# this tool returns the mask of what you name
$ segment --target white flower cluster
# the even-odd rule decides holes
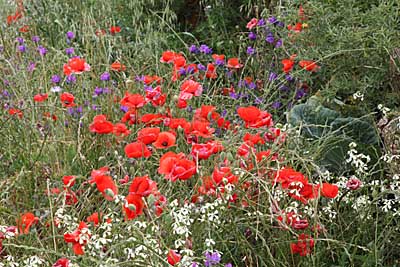
[[[20,265],[20,264],[16,262],[13,256],[9,255],[8,255],[4,257],[0,263],[0,267],[19,267]]]
[[[353,142],[348,145],[350,149],[347,153],[349,157],[345,162],[349,163],[356,168],[357,175],[358,174],[365,174],[368,169],[368,163],[371,161],[370,156],[362,154],[363,153],[358,154],[358,151],[354,148],[358,147],[356,143]]]
[[[222,199],[218,198],[214,202],[210,203],[206,203],[198,210],[200,214],[200,218],[198,220],[201,222],[205,222],[216,225],[220,225],[222,222],[219,216],[219,210],[225,209],[224,208]]]
[[[108,245],[111,245],[113,241],[112,227],[112,223],[104,222],[104,223],[100,225],[97,229],[98,235],[97,233],[90,236],[90,238],[88,241],[87,249],[88,253],[89,254],[93,256],[97,256],[101,258],[108,256],[103,250],[104,247],[108,247]]]
[[[175,200],[169,204],[172,208],[172,209],[170,213],[174,221],[172,225],[173,229],[173,232],[178,235],[187,238],[191,235],[191,233],[189,229],[194,220],[191,216],[192,212],[194,211],[194,207],[195,207],[193,203],[185,203],[183,207],[179,208],[178,206],[178,202],[179,201]]]
[[[58,228],[67,228],[68,231],[71,231],[77,228],[78,226],[78,219],[75,217],[70,216],[72,215],[64,214],[66,210],[62,207],[61,207],[55,212],[54,217],[54,219]]]
[[[387,113],[391,110],[390,109],[386,107],[381,104],[378,105],[378,110],[381,111],[384,117],[387,117]]]
[[[42,259],[35,255],[28,258],[23,261],[23,264],[25,264],[25,267],[36,267],[44,265],[46,263],[45,260]]]
[[[364,94],[359,91],[357,91],[357,92],[353,94],[353,99],[358,100],[356,99],[360,99],[360,101],[363,101],[364,99]]]

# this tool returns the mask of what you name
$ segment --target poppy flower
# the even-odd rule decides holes
[[[304,185],[308,183],[308,179],[301,173],[296,171],[291,168],[286,167],[276,172],[274,176],[274,182],[278,182],[282,184],[282,188],[286,189],[290,186],[289,185],[295,182],[298,182]]]
[[[227,67],[230,68],[238,69],[242,67],[244,67],[242,66],[244,65],[239,63],[239,59],[237,58],[231,58],[229,59],[228,59],[227,63]]]
[[[149,85],[154,82],[158,83],[156,84],[161,84],[162,82],[162,78],[156,75],[151,76],[149,75],[145,75],[144,77],[143,75],[143,80],[144,84]]]
[[[248,128],[259,128],[265,126],[269,127],[274,125],[273,124],[272,117],[270,113],[263,111],[262,111],[257,108],[253,106],[248,106],[250,107],[242,107],[238,108],[237,112],[240,117],[244,120],[246,124],[244,125]]]
[[[144,203],[141,195],[135,194],[129,194],[129,195],[125,197],[125,202],[123,205],[123,209],[125,213],[126,217],[127,220],[131,220],[135,218],[143,213]]]
[[[356,190],[362,186],[362,181],[355,177],[353,177],[349,179],[346,183],[346,187],[351,190]]]
[[[48,97],[48,94],[38,94],[36,95],[35,95],[33,99],[34,99],[35,102],[41,102],[45,101]]]
[[[24,33],[30,32],[29,31],[30,27],[27,25],[25,25],[19,28],[19,32]]]
[[[170,265],[174,266],[178,263],[180,262],[182,256],[176,252],[177,251],[171,249],[171,251],[170,249],[167,255],[167,260]]]
[[[31,226],[38,223],[39,219],[38,217],[35,217],[33,213],[28,212],[23,214],[17,220],[17,224],[19,232],[19,233],[24,234],[28,234]]]
[[[308,60],[300,60],[302,61],[298,61],[300,62],[298,63],[300,67],[306,70],[311,72],[315,72],[319,70],[320,68],[321,67],[317,65],[314,61]]]
[[[192,98],[192,96],[200,96],[203,90],[203,89],[200,83],[192,80],[187,80],[181,85],[180,90],[181,88],[181,93],[179,97],[181,99],[187,100]]]
[[[190,127],[191,126],[189,129],[188,125],[186,129],[185,128],[185,133],[188,134],[197,135],[195,136],[206,138],[211,138],[213,135],[215,131],[215,129],[210,126],[210,122],[205,120],[195,120],[191,123]]]
[[[206,77],[210,79],[214,79],[217,78],[216,68],[214,64],[211,63],[207,64],[207,66]]]
[[[294,60],[290,59],[284,59],[280,62],[283,64],[283,69],[282,69],[285,73],[289,73],[293,68],[295,63]]]
[[[300,22],[296,23],[293,27],[293,25],[289,25],[287,26],[288,30],[293,31],[297,33],[301,32],[303,29],[303,24]]]
[[[175,135],[170,132],[161,132],[158,136],[156,141],[153,144],[154,147],[158,149],[163,149],[168,148],[175,145],[176,139]]]
[[[338,194],[338,189],[339,189],[337,185],[327,183],[323,183],[322,186],[321,192],[322,196],[329,198],[335,198]]]
[[[157,192],[157,183],[154,181],[150,179],[148,175],[147,175],[140,177],[136,177],[133,179],[131,184],[129,188],[129,193],[131,194],[135,194],[144,197],[150,196],[149,195]]]
[[[173,182],[179,179],[182,180],[187,180],[196,173],[196,165],[194,161],[186,159],[185,155],[182,153],[176,154],[173,152],[168,152],[161,157],[159,166],[158,171],[159,174],[164,174],[166,179]]]
[[[68,176],[63,176],[62,180],[63,184],[67,187],[71,187],[75,184],[76,176],[72,176],[70,175]]]
[[[301,256],[305,256],[310,255],[314,247],[314,241],[312,237],[303,233],[299,235],[298,240],[296,243],[292,243],[291,246],[291,250],[292,254],[298,254]]]
[[[113,134],[117,136],[125,136],[129,135],[131,131],[129,130],[128,129],[124,123],[116,123],[113,128]]]
[[[196,143],[197,144],[192,144],[192,150],[191,154],[199,159],[207,159],[212,155],[217,153],[223,150],[224,148],[220,142],[216,141],[208,141],[208,142],[204,144],[200,144]]]
[[[17,10],[14,15],[11,15],[7,16],[7,24],[10,25],[13,23],[14,23],[23,17],[22,12],[21,12]]]
[[[146,101],[150,101],[152,104],[152,105],[156,107],[164,105],[166,101],[166,94],[163,94],[160,86],[158,86],[153,89],[149,90],[146,90]]]
[[[172,51],[166,51],[164,52],[163,53],[161,59],[160,57],[160,62],[165,63],[172,63],[179,54]]]
[[[165,115],[161,114],[153,114],[150,113],[143,115],[140,119],[142,123],[144,123],[146,125],[158,125],[162,123],[165,118]]]
[[[146,103],[145,99],[142,95],[138,94],[131,94],[127,92],[126,92],[124,97],[120,102],[121,105],[131,108],[135,108],[135,109],[143,107]]]
[[[219,168],[215,167],[213,172],[212,174],[212,178],[213,180],[216,185],[227,184],[236,184],[238,181],[238,177],[232,174],[231,169],[229,166],[223,166]]]
[[[257,26],[258,20],[259,19],[253,18],[247,23],[246,28],[250,30],[256,26]]]
[[[80,222],[79,226],[78,227],[74,232],[70,233],[65,233],[64,236],[64,241],[68,243],[72,243],[72,247],[75,254],[76,255],[83,255],[84,253],[83,247],[86,245],[90,237],[90,235],[87,224],[84,222]]]
[[[9,115],[16,115],[21,119],[23,116],[23,112],[21,110],[13,108],[10,108],[8,111]]]
[[[212,57],[216,63],[223,63],[225,60],[225,55],[221,54],[222,55],[214,54],[213,53]]]
[[[64,64],[63,71],[64,69],[64,74],[68,76],[72,74],[72,73],[77,74],[79,74],[85,71],[90,71],[90,67],[91,68],[89,64],[87,64],[85,60],[78,57],[74,57],[70,59],[69,60],[67,64]]]
[[[120,72],[120,71],[124,71],[126,70],[126,66],[117,61],[113,63],[112,63],[110,67],[112,70]]]
[[[63,106],[66,107],[71,107],[75,106],[74,100],[75,98],[73,94],[65,92],[60,95],[60,99],[62,103]]]
[[[176,129],[180,127],[182,128],[186,128],[186,127],[191,124],[184,118],[171,118],[168,122],[166,126],[170,127],[172,129]]]
[[[92,124],[90,124],[89,128],[91,132],[101,134],[108,134],[113,132],[114,130],[114,126],[111,122],[107,121],[106,116],[104,115],[96,115],[93,120]]]
[[[144,143],[140,142],[134,142],[125,146],[125,153],[128,158],[139,158],[143,157],[145,158],[150,157],[152,153],[151,152]]]
[[[71,261],[69,259],[65,258],[61,258],[57,260],[52,266],[53,267],[70,267],[71,265]]]
[[[157,140],[158,136],[160,133],[160,128],[156,127],[152,128],[151,127],[147,127],[142,129],[137,133],[137,141],[141,142],[147,145],[150,144],[151,144]]]
[[[93,223],[94,226],[98,226],[100,219],[99,213],[97,212],[94,213],[87,217],[86,221],[89,223],[91,223],[89,222]]]
[[[264,138],[260,136],[262,135],[260,133],[254,134],[254,135],[247,132],[244,136],[243,139],[244,142],[248,141],[254,144],[254,145],[259,144],[265,144],[266,140],[265,142]]]
[[[117,33],[121,32],[121,27],[117,26],[113,26],[111,27],[110,28],[110,32],[113,36],[116,32]]]
[[[106,175],[102,174],[104,175],[98,175],[94,176],[92,181],[91,182],[96,184],[98,191],[100,191],[103,195],[106,200],[112,201],[118,193],[118,188],[115,183],[111,177],[111,176]]]

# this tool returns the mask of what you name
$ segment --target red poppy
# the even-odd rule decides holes
[[[98,212],[96,212],[87,217],[86,221],[89,223],[92,222],[94,226],[98,226],[100,220],[99,216],[100,217]]]
[[[225,55],[221,54],[222,55],[214,54],[213,53],[212,57],[216,62],[217,60],[220,61],[224,61],[225,59]]]
[[[110,33],[114,35],[116,33],[122,32],[121,31],[121,27],[117,26],[111,26],[110,29]]]
[[[135,124],[137,123],[137,119],[138,119],[136,115],[137,115],[137,113],[135,109],[133,108],[129,110],[124,114],[124,115],[121,120],[122,123],[124,123],[128,122],[130,125]]]
[[[287,26],[288,30],[293,31],[297,33],[301,32],[303,29],[303,24],[300,22],[296,23],[293,27],[293,25],[289,25]]]
[[[205,120],[194,120],[191,124],[190,126],[192,127],[188,128],[189,124],[185,130],[186,135],[187,134],[191,134],[195,135],[199,137],[207,138],[211,138],[213,135],[215,131],[215,129],[210,126],[210,122]]]
[[[67,187],[71,187],[75,184],[76,176],[63,176],[62,180],[64,185]]]
[[[256,26],[258,22],[258,19],[257,18],[253,18],[247,23],[246,28],[250,30]]]
[[[143,213],[144,204],[143,200],[141,196],[137,194],[129,194],[129,195],[125,197],[125,202],[123,205],[123,207],[126,217],[127,220],[131,220],[135,218]]]
[[[206,77],[210,79],[214,79],[217,78],[216,68],[214,64],[210,63],[207,66]]]
[[[9,115],[16,115],[21,119],[23,116],[23,112],[21,110],[13,108],[10,108],[8,111]]]
[[[200,96],[203,90],[203,89],[200,83],[192,80],[186,80],[181,86],[181,92],[179,98],[185,100],[191,99],[193,95],[194,96]]]
[[[177,179],[184,180],[188,179],[196,173],[196,165],[194,161],[186,159],[183,153],[176,154],[173,152],[168,152],[162,156],[160,160],[159,168],[157,173],[164,174],[166,179],[173,181],[176,181]]]
[[[250,154],[250,153],[255,151],[253,142],[247,141],[245,142],[244,142],[238,147],[237,151],[237,155],[247,158]]]
[[[53,267],[70,267],[71,265],[71,261],[69,259],[65,258],[61,258],[57,260],[52,266]]]
[[[311,72],[315,72],[319,70],[320,68],[321,67],[317,65],[314,61],[308,60],[303,60],[299,61],[299,66],[304,69]]]
[[[80,222],[80,223],[78,227],[74,232],[70,233],[65,233],[64,236],[64,241],[68,243],[72,243],[72,247],[75,254],[78,255],[83,255],[84,253],[83,247],[87,244],[87,240],[90,238],[90,234],[88,232],[88,228],[85,222]]]
[[[22,12],[21,12],[17,10],[14,15],[11,15],[7,16],[7,24],[9,25],[16,22],[17,21],[23,17]]]
[[[108,134],[113,132],[114,130],[114,126],[111,122],[107,121],[106,116],[104,115],[98,115],[94,117],[92,124],[90,124],[89,128],[91,132],[101,134]]]
[[[259,144],[265,144],[265,140],[262,138],[260,133],[255,134],[253,135],[249,133],[246,133],[243,138],[243,139],[244,142],[248,141],[254,144],[254,145]]]
[[[171,118],[168,122],[166,126],[170,127],[172,129],[177,129],[178,127],[185,128],[191,124],[184,118]]]
[[[267,151],[261,151],[256,154],[257,163],[258,162],[260,162],[266,159],[269,159],[271,152],[270,150],[265,150]]]
[[[120,102],[120,104],[127,107],[136,109],[139,108],[143,107],[146,103],[145,99],[142,95],[138,94],[131,94],[127,92],[126,92],[124,97]]]
[[[24,33],[30,32],[29,31],[30,27],[27,25],[25,25],[19,28],[19,32]]]
[[[149,113],[144,115],[141,117],[141,122],[147,125],[158,125],[162,123],[165,117],[164,115],[160,114],[153,114]]]
[[[272,117],[270,113],[263,111],[261,111],[257,108],[253,106],[248,106],[250,107],[242,107],[238,108],[237,112],[240,117],[246,122],[246,127],[249,128],[259,128],[265,126],[269,127],[274,125],[273,124]]]
[[[17,220],[17,224],[19,231],[20,234],[28,234],[31,226],[38,223],[39,219],[38,217],[35,217],[33,213],[28,212],[23,214]]]
[[[322,185],[321,192],[322,196],[326,197],[327,198],[334,198],[338,195],[338,191],[339,189],[337,185],[327,183],[323,183]]]
[[[276,172],[274,176],[274,182],[278,182],[282,184],[282,188],[287,189],[291,183],[296,182],[298,182],[304,185],[308,183],[308,179],[301,173],[296,171],[291,168],[286,167]]]
[[[63,70],[65,75],[69,75],[73,73],[75,74],[79,74],[85,71],[90,71],[90,65],[86,63],[86,61],[85,60],[78,57],[70,58],[67,64],[64,64]]]
[[[242,67],[244,67],[242,66],[244,65],[239,63],[239,59],[237,58],[231,58],[229,59],[228,59],[227,63],[227,67],[230,68],[238,69]]]
[[[143,82],[147,85],[149,85],[154,82],[158,83],[156,84],[161,84],[162,82],[162,78],[156,75],[151,76],[149,75],[145,75],[143,78]]]
[[[74,100],[75,98],[73,94],[69,93],[66,92],[61,94],[60,99],[62,103],[63,106],[66,107],[71,107],[75,106]]]
[[[289,73],[293,68],[294,66],[294,62],[295,64],[294,60],[290,59],[284,59],[280,62],[283,64],[283,69],[282,69],[285,73]]]
[[[35,95],[33,99],[34,99],[35,102],[41,102],[45,101],[48,97],[48,94],[38,94],[36,95]]]
[[[312,237],[303,233],[299,235],[297,243],[292,243],[291,246],[291,250],[292,254],[298,254],[301,256],[305,256],[311,254],[312,251],[314,247],[314,241]]]
[[[129,188],[129,193],[131,194],[135,194],[144,197],[146,197],[157,192],[157,183],[154,181],[150,179],[148,175],[144,175],[146,176],[139,177],[135,177],[132,182]]]
[[[126,70],[126,66],[125,65],[120,63],[120,62],[117,61],[113,63],[110,66],[110,67],[112,70],[120,72],[120,71],[124,71]]]
[[[176,140],[176,136],[173,133],[169,132],[162,132],[158,135],[157,139],[153,144],[154,147],[158,149],[163,149],[168,148],[175,145]]]
[[[128,129],[124,123],[116,123],[113,128],[113,134],[115,134],[117,136],[126,136],[130,134],[130,130],[128,130]]]
[[[134,142],[125,146],[125,153],[128,158],[137,158],[146,157],[144,158],[150,157],[152,153],[151,152],[144,143],[140,142]]]
[[[176,252],[176,251],[171,249],[171,251],[170,249],[167,256],[167,260],[170,265],[174,266],[178,263],[179,263],[181,259],[181,255]]]
[[[217,141],[210,141],[204,144],[192,144],[192,149],[191,154],[195,157],[199,159],[207,159],[212,155],[217,153],[223,150],[223,147],[221,143]]]
[[[166,94],[163,94],[160,86],[158,86],[153,89],[149,90],[146,90],[146,101],[151,101],[152,105],[156,107],[164,105],[166,101]]]
[[[92,181],[91,182],[96,184],[98,190],[102,193],[106,200],[112,201],[118,193],[118,188],[115,183],[111,177],[111,176],[106,175],[102,174],[104,175],[96,175],[94,176]]]
[[[175,52],[171,51],[166,51],[164,52],[163,53],[161,59],[160,57],[160,62],[164,63],[168,63],[172,62],[176,54]]]
[[[141,142],[147,145],[150,144],[151,144],[156,141],[160,132],[160,128],[156,127],[152,128],[148,127],[140,130],[137,134],[137,141]]]
[[[212,178],[213,180],[216,185],[227,184],[236,184],[238,181],[238,177],[232,174],[231,169],[229,166],[223,166],[219,168],[215,167],[213,172],[212,174]]]

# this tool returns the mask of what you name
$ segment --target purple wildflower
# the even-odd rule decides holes
[[[109,72],[105,72],[100,75],[100,80],[103,81],[109,81],[110,79],[110,74]]]
[[[183,76],[187,75],[186,74],[186,70],[184,68],[180,68],[178,71],[179,74]]]
[[[217,252],[206,252],[205,255],[206,258],[204,264],[206,267],[210,267],[219,264],[219,263],[221,260],[221,255]]]
[[[249,55],[251,55],[255,54],[255,49],[254,48],[249,46],[248,48],[247,46],[247,51],[245,52]]]
[[[278,101],[274,101],[276,102],[272,103],[271,107],[274,109],[279,109],[282,105],[282,103]]]
[[[28,73],[29,72],[33,72],[34,68],[35,70],[36,64],[35,62],[30,62],[27,68]]]
[[[51,81],[56,84],[60,82],[61,80],[60,76],[56,75],[54,75],[51,77]]]
[[[268,23],[272,24],[276,24],[278,21],[276,17],[272,16],[268,18]]]
[[[68,75],[66,79],[66,82],[69,84],[74,84],[76,81],[76,76],[73,74],[69,75]]]
[[[129,111],[129,107],[125,106],[120,106],[120,110],[126,113],[127,112]]]
[[[257,36],[254,32],[249,32],[248,36],[249,40],[253,41],[256,40]]]
[[[38,43],[40,40],[39,36],[33,36],[32,39],[33,42]]]
[[[269,32],[265,40],[269,43],[272,44],[274,41],[275,40],[273,35],[270,31],[270,34]]]
[[[39,54],[42,56],[46,55],[47,51],[47,49],[46,48],[42,46],[38,46],[37,51],[38,49]]]
[[[202,64],[199,63],[197,66],[198,69],[202,71],[206,71],[207,68]]]
[[[277,79],[278,75],[276,73],[272,72],[271,72],[269,76],[269,81],[273,81]]]
[[[257,22],[257,26],[264,26],[266,23],[264,19],[259,19],[258,24]]]
[[[20,45],[24,44],[24,39],[21,37],[17,37],[16,40]]]
[[[204,44],[202,44],[199,49],[201,53],[208,54],[212,54],[213,51],[212,48],[211,48]]]
[[[191,53],[198,54],[200,52],[198,48],[197,49],[196,44],[195,46],[194,44],[190,46],[189,49],[190,54]]]
[[[279,27],[284,27],[285,25],[283,22],[279,21],[278,21],[276,25]]]
[[[99,87],[95,87],[94,92],[95,95],[98,96],[102,94],[103,94],[103,88]]]
[[[277,48],[281,47],[283,42],[282,43],[282,39],[280,39],[276,42],[275,47],[276,48]]]
[[[65,49],[65,53],[69,56],[72,56],[70,55],[74,54],[74,48],[72,47],[67,48]]]
[[[286,80],[290,82],[294,80],[294,79],[291,75],[287,74],[285,77]]]
[[[23,53],[26,52],[26,46],[24,45],[19,45],[18,48],[19,51]]]
[[[66,33],[67,40],[68,38],[70,40],[75,38],[75,34],[73,32],[69,31]]]

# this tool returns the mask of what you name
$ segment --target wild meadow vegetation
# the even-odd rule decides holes
[[[118,0],[21,1],[0,1],[0,267],[152,266],[222,267],[251,266],[400,266],[400,3],[395,0],[374,1],[340,0],[275,1],[245,0],[226,1]]]

